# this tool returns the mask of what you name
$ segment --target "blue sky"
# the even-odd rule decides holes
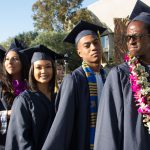
[[[2,0],[0,6],[0,21],[1,19],[0,28],[0,42],[2,42],[6,40],[10,37],[12,37],[20,33],[31,31],[35,30],[34,29],[32,17],[33,13],[32,10],[32,5],[38,0]],[[85,7],[90,4],[91,4],[97,0],[84,0],[83,5]]]

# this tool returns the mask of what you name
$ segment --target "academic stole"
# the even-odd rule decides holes
[[[97,84],[95,74],[89,66],[83,61],[82,63],[82,67],[86,75],[88,81],[90,96],[90,150],[93,150],[94,146],[94,142],[95,132],[96,125],[97,111]]]

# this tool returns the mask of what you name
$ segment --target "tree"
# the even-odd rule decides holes
[[[79,20],[84,20],[98,25],[106,27],[104,26],[107,26],[102,23],[101,22],[96,15],[94,15],[91,11],[86,8],[83,8],[75,12],[73,12],[69,15],[71,16],[66,17],[66,19],[64,23],[64,30],[66,31],[70,31],[75,25],[76,24],[77,24]]]
[[[66,55],[65,54],[69,55],[68,56],[68,60],[67,60],[69,64],[69,70],[73,70],[78,67],[81,63],[81,61],[79,57],[76,52],[75,48],[72,44],[68,44],[64,43],[63,42],[64,37],[68,34],[65,32],[41,32],[36,38],[33,42],[32,40],[31,46],[36,46],[34,45],[42,44],[46,46],[54,51],[58,53]]]
[[[24,32],[20,34],[17,35],[16,38],[21,41],[23,42],[26,47],[30,47],[32,42],[32,40],[33,42],[38,35],[38,32],[28,31],[30,32]]]
[[[127,25],[129,21],[129,19],[127,18],[115,18],[114,21],[115,26],[114,31],[114,41],[115,55],[114,53],[115,57],[115,63],[118,64],[122,63],[125,55],[127,52],[127,46],[126,42],[125,35],[127,29]]]
[[[38,30],[53,31],[60,31],[64,30],[64,23],[66,19],[66,18],[70,17],[70,15],[78,10],[79,10],[82,5],[83,0],[39,0],[33,4],[32,9],[34,13],[33,18],[35,22],[34,25]]]
[[[0,45],[2,45],[7,51],[13,38],[11,37],[10,37],[5,41],[0,43]]]
[[[20,41],[22,42],[25,47],[30,47],[32,42],[33,42],[38,35],[38,32],[28,31],[30,32],[24,32],[19,34],[14,37],[9,37],[6,41],[1,43],[1,44],[6,50],[10,48],[9,47],[13,39],[16,38]]]

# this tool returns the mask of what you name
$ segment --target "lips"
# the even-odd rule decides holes
[[[100,53],[96,52],[92,54],[92,56],[96,56],[100,55]]]
[[[40,77],[40,78],[45,79],[49,78],[48,77],[47,75],[43,75],[41,76]]]
[[[14,69],[14,67],[12,66],[8,66],[8,69]]]
[[[139,48],[136,46],[133,47],[132,45],[130,48],[135,49]]]

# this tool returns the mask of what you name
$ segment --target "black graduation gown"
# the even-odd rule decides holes
[[[49,100],[45,95],[40,92],[32,92],[28,90],[29,91],[26,90],[17,97],[15,98],[14,103],[12,107],[12,112],[9,124],[6,140],[6,150],[40,150],[45,140],[52,123],[54,118],[54,108],[53,101],[49,101]]]
[[[11,108],[11,106],[7,104],[6,99],[7,99],[6,94],[5,96],[2,92],[2,84],[3,84],[0,80],[0,111],[4,111],[12,109]],[[0,134],[0,150],[4,149],[6,138],[7,128],[9,121],[8,117],[6,120],[7,120],[6,132],[2,134],[1,132]],[[0,122],[0,127],[1,125],[1,120]]]
[[[95,138],[95,150],[150,150],[150,134],[148,134],[148,130],[144,126],[142,121],[143,119],[142,115],[137,112],[137,107],[134,99],[133,98],[132,90],[131,90],[129,78],[129,69],[128,64],[125,63],[113,68],[110,72],[105,83],[101,97],[97,119],[96,133]]]
[[[57,103],[60,99],[58,110],[57,112],[53,123],[47,138],[42,149],[43,150],[89,150],[89,118],[89,103],[90,99],[89,92],[88,82],[82,67],[80,67],[73,71],[72,74],[69,74],[64,78],[58,94],[56,98]]]

